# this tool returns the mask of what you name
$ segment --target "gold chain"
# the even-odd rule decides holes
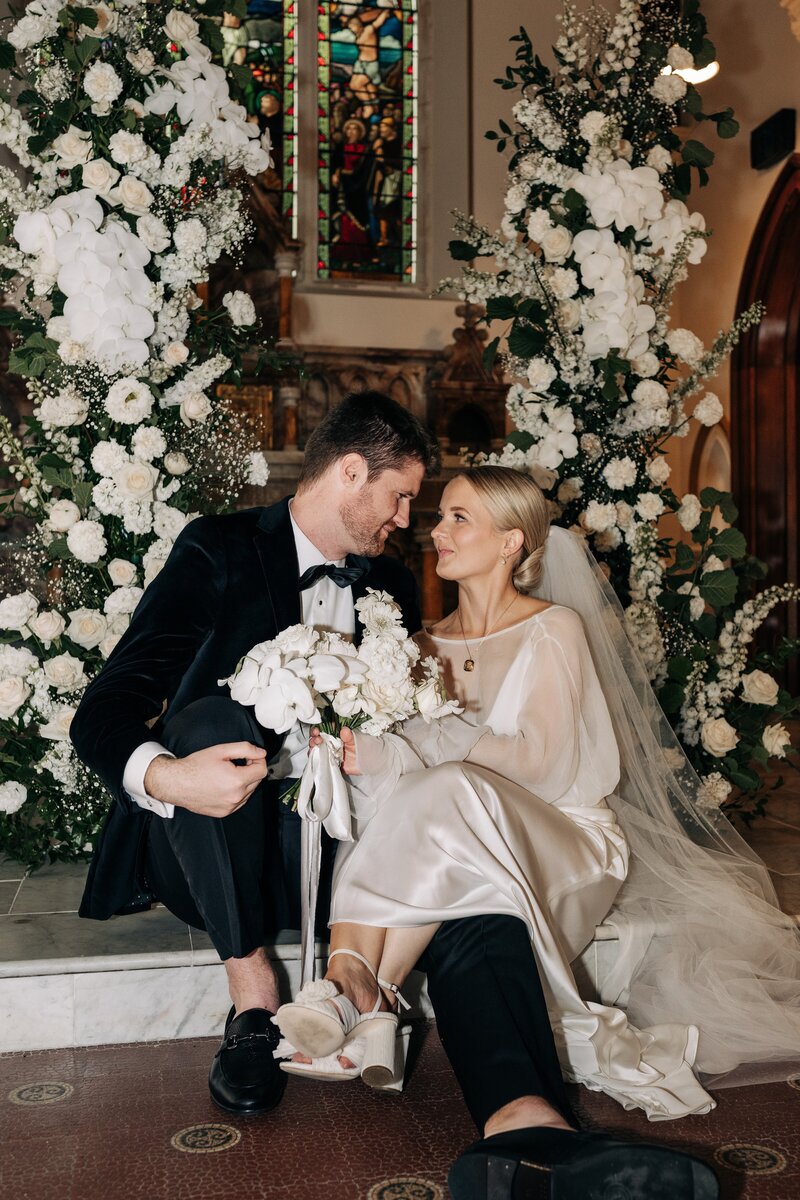
[[[476,664],[475,657],[472,653],[465,634],[464,628],[459,605],[457,612],[461,633],[468,655],[463,664],[465,671],[470,672],[474,670]],[[497,627],[519,597],[519,593],[516,593],[509,604],[503,611],[493,627],[487,630],[477,645],[476,653],[479,653],[485,640]]]

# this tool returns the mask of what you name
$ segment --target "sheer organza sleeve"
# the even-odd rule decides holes
[[[586,806],[598,803],[615,790],[619,777],[619,757],[610,718],[579,617],[568,609],[553,609],[533,623],[527,651],[510,667],[502,690],[489,718],[491,728],[483,734],[466,756],[466,761],[489,769],[517,783],[549,803]],[[507,713],[517,713],[511,729]]]

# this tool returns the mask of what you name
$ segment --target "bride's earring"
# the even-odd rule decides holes
[[[501,557],[501,561],[503,565],[506,565],[507,561],[507,557],[506,555],[502,555]]]

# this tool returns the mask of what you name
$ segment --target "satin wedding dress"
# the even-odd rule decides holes
[[[621,763],[612,722],[578,614],[556,603],[513,626],[484,638],[471,673],[463,668],[467,653],[463,641],[418,634],[422,654],[434,654],[442,664],[448,691],[463,703],[464,714],[427,724],[418,717],[381,739],[356,735],[361,775],[350,780],[355,841],[338,846],[330,923],[345,921],[384,927],[408,927],[495,912],[520,917],[529,929],[565,1077],[611,1095],[626,1108],[641,1107],[652,1121],[708,1112],[715,1104],[693,1074],[699,1035],[693,1024],[663,1023],[636,1030],[620,1008],[582,999],[569,966],[593,938],[595,928],[607,915],[628,873],[628,845],[614,813]],[[475,1053],[482,1053],[477,1029]]]

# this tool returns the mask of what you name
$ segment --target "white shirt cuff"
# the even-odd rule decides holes
[[[159,801],[147,793],[144,781],[147,770],[151,762],[158,756],[165,755],[171,758],[175,757],[158,742],[148,741],[139,746],[131,755],[126,764],[123,777],[123,789],[137,805],[166,819],[173,818],[175,806],[171,803]]]

